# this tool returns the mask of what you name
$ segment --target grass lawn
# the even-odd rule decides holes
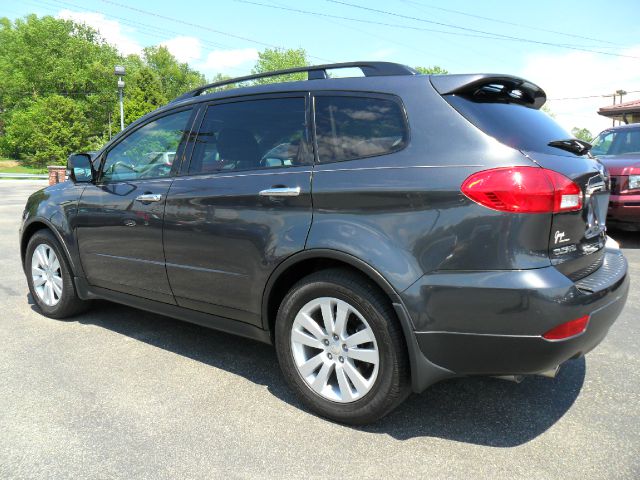
[[[21,173],[40,174],[47,173],[47,169],[28,167],[22,165],[19,161],[1,158],[0,159],[0,173]]]

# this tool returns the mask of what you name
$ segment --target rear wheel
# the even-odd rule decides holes
[[[59,243],[52,233],[47,230],[40,230],[33,235],[27,246],[25,258],[25,270],[30,291],[35,302],[44,315],[53,318],[65,318],[80,313],[88,307],[88,302],[81,300],[76,293],[70,268],[63,251]]]
[[[276,346],[280,365],[288,382],[309,408],[321,415],[337,421],[353,424],[369,423],[384,416],[403,400],[409,392],[409,368],[401,328],[387,299],[369,280],[347,270],[335,269],[315,273],[297,283],[286,296],[279,309],[276,327]]]

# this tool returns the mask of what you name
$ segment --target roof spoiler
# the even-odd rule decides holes
[[[525,105],[531,108],[540,109],[546,101],[546,93],[538,86],[533,83],[518,77],[499,74],[455,74],[451,75],[431,75],[430,79],[433,86],[441,95],[457,94],[488,100],[492,98],[500,98]]]

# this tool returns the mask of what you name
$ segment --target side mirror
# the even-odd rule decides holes
[[[76,153],[69,155],[67,163],[67,169],[71,180],[76,183],[86,183],[91,182],[94,178],[93,163],[90,155],[86,153]]]

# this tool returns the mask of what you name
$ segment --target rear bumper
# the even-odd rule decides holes
[[[607,248],[602,267],[591,275],[574,283],[553,267],[520,271],[438,273],[424,277],[403,293],[403,299],[415,328],[415,336],[421,353],[432,363],[457,375],[485,374],[490,375],[533,374],[549,370],[569,359],[583,355],[600,343],[624,307],[629,289],[627,263],[620,251],[614,248]],[[589,324],[583,333],[565,340],[549,341],[541,336],[556,325],[590,314]]]
[[[609,203],[607,218],[607,222],[614,225],[635,224],[635,226],[640,227],[640,195],[611,195]]]

